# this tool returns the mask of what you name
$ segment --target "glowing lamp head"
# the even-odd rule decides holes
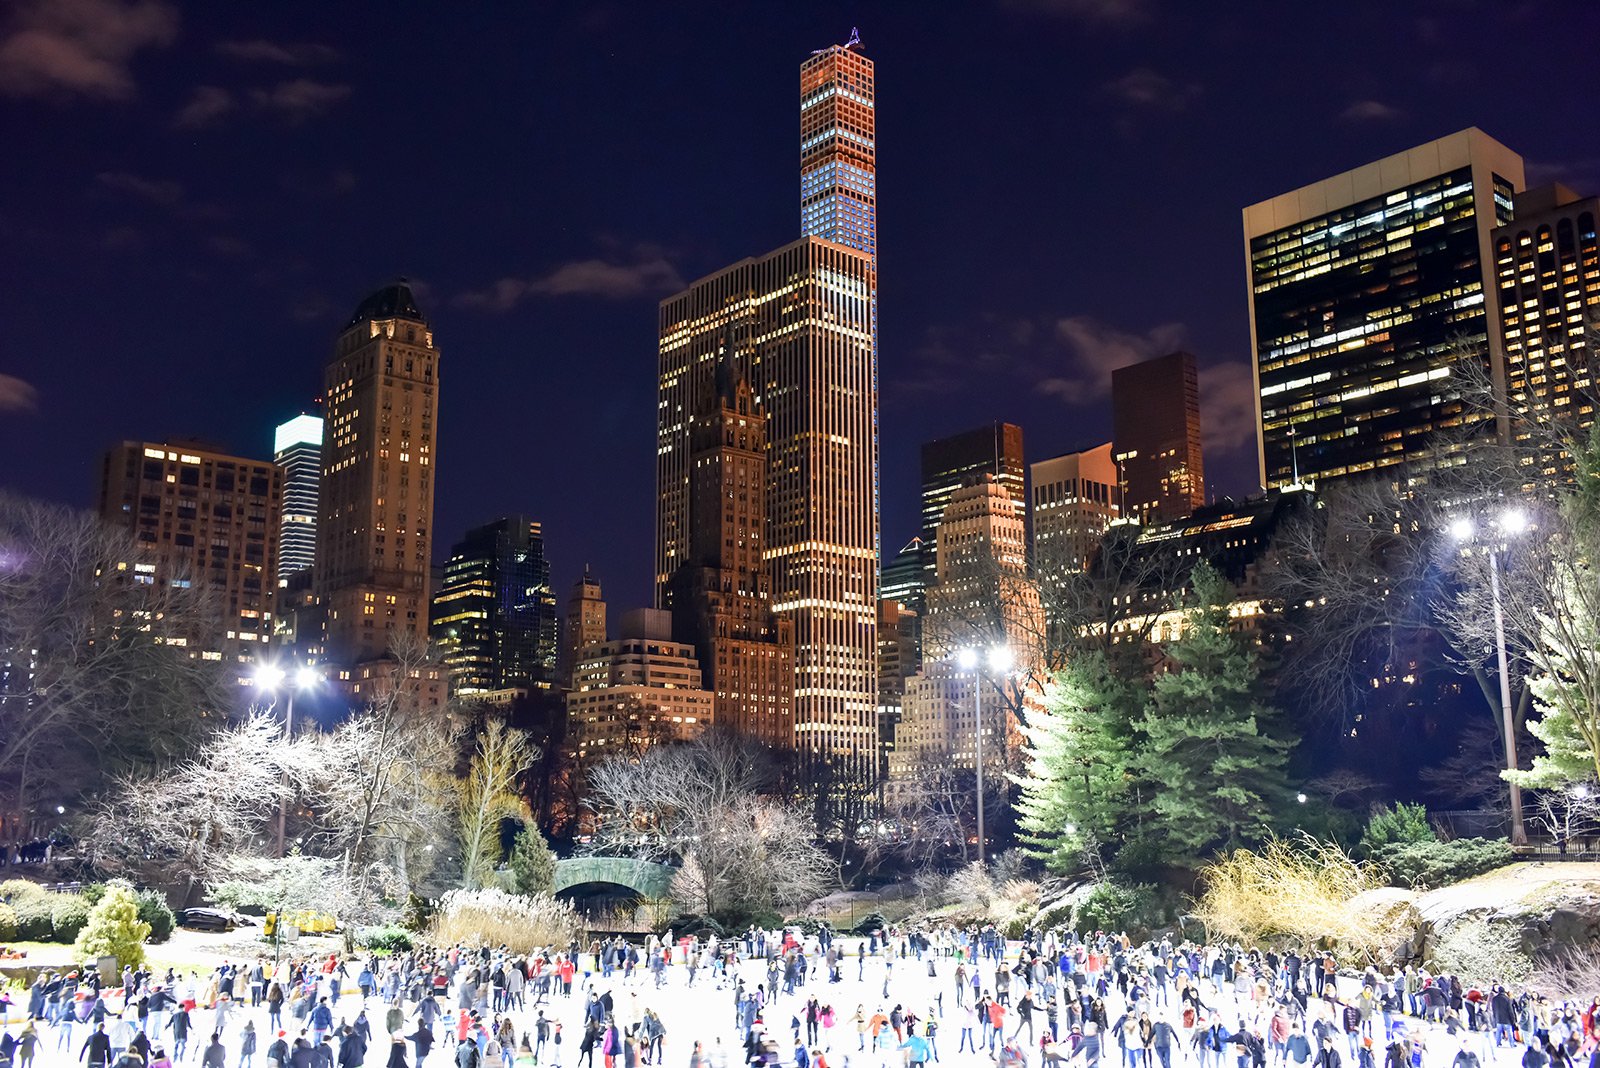
[[[313,688],[321,682],[321,674],[314,668],[308,664],[297,669],[295,676],[295,684],[298,689],[306,689]]]
[[[998,645],[990,648],[988,658],[990,668],[997,672],[1004,672],[1009,670],[1014,662],[1014,655],[1008,646]]]
[[[1504,533],[1513,537],[1523,533],[1527,530],[1529,523],[1526,513],[1519,509],[1509,509],[1500,517],[1499,526]]]
[[[1469,541],[1475,533],[1475,525],[1471,518],[1462,516],[1451,522],[1448,529],[1451,537],[1458,541]]]
[[[956,662],[962,670],[970,671],[977,667],[979,658],[976,650],[968,646],[959,650],[956,655]]]
[[[265,690],[275,691],[285,682],[286,674],[282,668],[273,664],[264,664],[257,668],[255,675],[256,684]]]

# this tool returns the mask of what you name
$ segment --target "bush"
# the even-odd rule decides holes
[[[357,943],[377,953],[386,954],[409,952],[413,947],[412,933],[394,924],[385,926],[364,928],[358,934]]]
[[[1437,837],[1428,821],[1425,806],[1398,803],[1392,808],[1381,808],[1370,817],[1359,846],[1360,853],[1370,859],[1380,850],[1390,845],[1402,845],[1437,841]]]
[[[854,925],[853,932],[858,935],[867,935],[877,931],[885,930],[888,926],[888,922],[881,912],[873,911],[864,916]]]
[[[136,897],[140,922],[148,923],[151,929],[147,940],[152,943],[161,943],[169,939],[176,926],[176,917],[163,895],[157,891],[146,889],[137,892]]]
[[[1086,933],[1093,931],[1122,932],[1139,923],[1145,922],[1154,909],[1156,898],[1154,887],[1141,883],[1126,884],[1113,880],[1099,882],[1074,910],[1073,925],[1076,930]]]
[[[17,939],[17,918],[15,910],[9,905],[0,902],[0,942],[9,942]]]
[[[1432,841],[1393,844],[1382,847],[1372,857],[1396,883],[1415,889],[1434,888],[1457,882],[1511,863],[1513,859],[1513,849],[1505,841],[1477,838],[1465,838],[1448,842]]]
[[[493,888],[477,890],[451,890],[442,897],[430,933],[430,940],[436,945],[446,946],[461,943],[471,946],[504,945],[516,953],[528,954],[549,946],[564,946],[580,934],[580,925],[573,905],[543,894],[527,896],[510,894]]]
[[[87,913],[87,922],[76,936],[74,952],[79,959],[92,961],[104,956],[112,957],[122,966],[141,967],[144,961],[144,941],[150,932],[150,925],[140,920],[138,900],[130,884],[119,881],[106,886],[99,902]],[[58,940],[62,929],[59,918],[57,924]]]
[[[14,907],[26,901],[37,900],[45,896],[46,892],[40,884],[24,879],[11,879],[0,883],[0,898]]]
[[[414,933],[421,933],[429,929],[437,913],[437,903],[412,892],[408,896],[400,918],[400,926]]]
[[[524,894],[542,893],[549,894],[554,892],[554,879],[556,858],[536,826],[529,824],[516,835],[508,860],[513,892]]]
[[[1480,919],[1470,919],[1460,922],[1448,930],[1435,946],[1430,963],[1435,973],[1459,976],[1464,982],[1483,985],[1495,982],[1516,985],[1526,980],[1533,971],[1532,962],[1522,950],[1519,931],[1513,926],[1505,924],[1492,924]]]
[[[715,918],[695,913],[674,916],[666,926],[679,935],[693,935],[703,930],[710,930],[720,939],[726,937],[726,930]]]
[[[108,884],[104,882],[92,882],[83,884],[80,895],[92,909],[101,901],[108,889]]]
[[[794,917],[784,921],[784,927],[795,927],[803,936],[812,937],[817,936],[823,928],[831,929],[828,923],[813,917],[803,916],[801,917]]]
[[[54,907],[53,895],[41,892],[34,895],[27,895],[11,900],[16,920],[16,939],[24,941],[50,941],[53,928],[52,914]]]
[[[72,944],[88,923],[91,911],[88,902],[78,895],[70,894],[55,895],[51,914],[52,932],[51,937],[54,942]]]

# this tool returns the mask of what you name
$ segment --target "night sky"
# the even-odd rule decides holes
[[[1023,424],[1030,461],[1107,438],[1109,369],[1181,345],[1200,357],[1208,482],[1214,494],[1253,492],[1256,481],[1240,207],[1473,124],[1525,155],[1532,178],[1599,190],[1600,6],[1472,1],[1230,4],[1173,0],[1012,0],[995,4],[443,4],[363,2],[175,5],[164,0],[25,0],[0,6],[0,486],[92,506],[101,451],[117,440],[196,437],[250,456],[270,456],[272,425],[311,406],[335,335],[365,292],[397,274],[411,277],[442,351],[435,558],[468,526],[517,510],[543,520],[560,596],[587,561],[617,609],[648,602],[651,557],[657,301],[686,281],[798,237],[798,66],[808,53],[859,32],[878,75],[883,542],[891,552],[915,532],[918,443],[997,418]]]

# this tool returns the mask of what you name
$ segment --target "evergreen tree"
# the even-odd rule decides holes
[[[77,936],[74,947],[75,958],[92,962],[103,955],[115,958],[119,965],[138,968],[145,962],[144,942],[151,932],[151,926],[139,919],[139,902],[131,884],[121,880],[114,880],[107,885],[105,893],[91,911],[86,924]]]
[[[1138,707],[1132,688],[1112,670],[1102,652],[1078,655],[1056,677],[1054,699],[1047,714],[1021,728],[1027,741],[1025,773],[1014,778],[1021,791],[1017,807],[1022,848],[1055,872],[1069,871],[1078,863],[1086,843],[1115,841],[1128,820],[1131,783],[1129,771],[1133,746],[1133,723]]]
[[[554,892],[555,857],[537,827],[530,822],[516,835],[508,861],[511,872],[513,892],[524,895],[540,893],[549,894]]]
[[[1141,723],[1141,776],[1150,811],[1151,844],[1166,861],[1193,865],[1210,850],[1259,840],[1267,835],[1270,813],[1285,793],[1285,763],[1289,744],[1270,735],[1278,713],[1258,698],[1259,673],[1256,655],[1227,629],[1230,590],[1224,577],[1203,561],[1190,574],[1193,594],[1182,635],[1164,650],[1172,668],[1156,678]]]

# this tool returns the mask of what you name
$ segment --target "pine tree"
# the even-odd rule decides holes
[[[1115,841],[1126,823],[1131,795],[1129,770],[1133,743],[1133,712],[1138,709],[1130,686],[1113,672],[1102,653],[1087,653],[1075,658],[1056,678],[1054,699],[1047,714],[1022,728],[1027,741],[1025,773],[1014,778],[1019,787],[1018,822],[1026,853],[1043,860],[1051,871],[1062,872],[1075,868],[1087,843]]]
[[[508,861],[512,876],[512,890],[518,894],[553,893],[556,858],[536,826],[529,823],[515,837]]]
[[[87,923],[79,933],[74,945],[76,959],[92,961],[102,956],[114,957],[121,966],[140,967],[144,961],[144,940],[150,935],[151,925],[140,920],[138,899],[131,885],[123,880],[115,880],[108,884],[105,893],[90,913]]]
[[[1256,655],[1227,629],[1229,589],[1225,579],[1204,561],[1191,572],[1193,595],[1182,636],[1164,650],[1173,667],[1156,678],[1141,723],[1141,776],[1152,817],[1147,823],[1150,843],[1166,861],[1193,865],[1209,850],[1259,840],[1267,834],[1271,810],[1284,796],[1287,743],[1270,735],[1278,713],[1258,698],[1259,673]]]

